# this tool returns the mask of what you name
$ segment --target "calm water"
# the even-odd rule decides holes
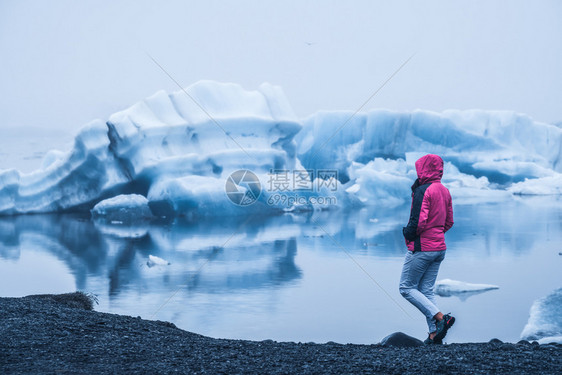
[[[408,218],[408,206],[389,210],[364,210],[349,212],[332,212],[217,222],[151,224],[133,227],[95,223],[87,217],[71,215],[39,215],[0,219],[0,296],[19,296],[38,293],[58,293],[81,290],[97,294],[99,301],[96,310],[170,321],[184,329],[213,337],[294,341],[373,343],[392,332],[401,331],[423,339],[426,330],[424,317],[399,295],[397,287],[405,251],[400,230]],[[461,299],[457,297],[437,298],[441,309],[455,314],[458,322],[448,336],[448,342],[486,341],[493,337],[516,342],[526,322],[532,302],[562,286],[562,203],[555,197],[541,199],[524,199],[508,203],[455,206],[455,227],[446,235],[449,249],[438,278],[500,285],[499,289]],[[171,264],[148,267],[149,255],[158,256]]]

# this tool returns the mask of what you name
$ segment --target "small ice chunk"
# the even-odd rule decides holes
[[[149,260],[148,258],[147,265],[148,267],[161,266],[166,266],[171,264],[171,263],[159,257],[151,255],[149,255]]]
[[[153,216],[148,205],[148,201],[144,196],[135,194],[129,195],[121,195],[108,199],[102,201],[95,205],[91,211],[92,217],[102,219],[112,224],[120,224],[129,223],[135,221],[150,219]]]
[[[465,295],[469,295],[478,294],[490,290],[499,289],[499,286],[495,285],[487,284],[477,284],[454,280],[448,279],[444,279],[436,282],[435,287],[435,293],[442,297],[449,297],[455,295],[460,296]]]
[[[514,184],[508,189],[511,193],[519,195],[558,195],[562,194],[562,174],[556,173],[555,175],[539,178],[530,179],[526,178],[524,181]]]

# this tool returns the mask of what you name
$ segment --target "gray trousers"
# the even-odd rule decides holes
[[[430,333],[436,332],[436,322],[433,317],[440,311],[436,305],[436,301],[434,293],[434,287],[440,265],[445,256],[445,251],[437,251],[425,252],[419,251],[414,253],[409,250],[406,255],[401,275],[399,288],[401,295],[417,308],[425,315]]]

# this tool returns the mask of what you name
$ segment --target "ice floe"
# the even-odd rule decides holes
[[[458,296],[462,300],[464,300],[471,296],[492,290],[499,289],[499,286],[495,285],[487,284],[478,284],[448,279],[443,279],[435,282],[435,293],[442,297]]]

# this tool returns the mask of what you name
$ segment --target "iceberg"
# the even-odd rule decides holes
[[[499,289],[499,286],[488,284],[477,284],[454,280],[448,279],[443,279],[435,282],[435,293],[442,297],[458,296],[461,300],[465,300],[469,297],[478,294],[488,291],[492,290]]]
[[[420,110],[401,112],[380,109],[364,113],[346,111],[318,112],[303,119],[297,118],[281,88],[265,83],[251,92],[236,84],[201,81],[171,94],[160,91],[122,111],[113,114],[106,121],[94,120],[79,131],[69,152],[54,151],[47,153],[39,170],[26,174],[13,169],[0,171],[0,215],[55,212],[88,211],[102,201],[122,195],[136,195],[144,197],[152,214],[159,217],[206,217],[278,213],[329,209],[335,207],[375,206],[390,207],[405,203],[410,199],[409,187],[415,178],[414,160],[423,154],[438,153],[445,161],[444,184],[450,188],[456,204],[503,200],[522,195],[559,195],[562,178],[562,129],[558,126],[537,122],[525,115],[507,111],[451,110],[440,113]],[[293,177],[291,189],[275,189],[284,178],[288,183],[289,173]],[[110,201],[118,212],[126,202]],[[99,206],[91,215],[104,216]]]
[[[555,342],[562,343],[562,314],[559,313],[562,306],[562,287],[548,295],[535,301],[531,307],[529,319],[522,331],[521,335],[521,339],[530,340],[537,340],[540,344]]]
[[[348,170],[354,161],[365,165],[375,158],[407,160],[408,154],[436,153],[455,166],[460,173],[478,178],[485,177],[487,182],[503,187],[528,179],[559,176],[562,171],[562,129],[553,125],[536,122],[524,115],[505,111],[485,111],[481,110],[455,111],[451,110],[440,113],[418,110],[411,112],[395,112],[387,110],[374,110],[367,113],[337,112],[319,112],[303,120],[303,129],[295,138],[298,144],[297,154],[304,167],[313,169],[330,167],[338,169],[342,183],[347,182],[351,177]]]
[[[73,149],[64,155],[49,152],[44,163],[44,168],[29,174],[22,174],[15,170],[0,171],[0,215],[86,210],[103,200],[117,195],[134,193],[153,198],[151,202],[162,216],[175,214],[195,203],[195,209],[203,202],[202,213],[218,213],[217,209],[225,209],[220,214],[237,214],[237,208],[228,199],[224,191],[224,182],[229,174],[240,169],[248,169],[263,177],[272,170],[283,170],[298,167],[295,153],[296,145],[293,138],[301,127],[280,88],[263,83],[257,91],[245,91],[240,85],[201,81],[183,90],[168,95],[161,91],[123,111],[113,114],[106,122],[96,120],[85,126],[76,137]],[[179,204],[178,198],[186,200],[187,204]],[[203,197],[210,201],[206,206]],[[265,210],[270,205],[262,205]]]

